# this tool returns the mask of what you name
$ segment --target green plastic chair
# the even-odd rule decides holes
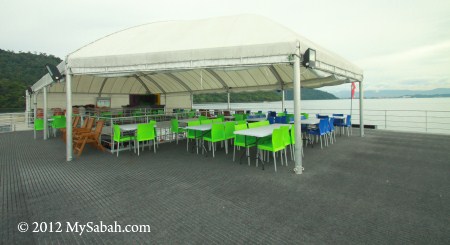
[[[159,143],[157,139],[158,135],[156,126],[157,122],[156,120],[150,120],[148,124],[151,124],[154,129],[156,142],[157,147],[159,147]]]
[[[191,111],[190,113],[189,111],[188,118],[194,118],[195,116],[195,111]]]
[[[256,144],[256,138],[254,137],[239,135],[235,134],[235,138],[233,143],[234,147],[233,154],[233,161],[235,161],[235,158],[236,146],[241,147],[245,147],[246,149],[246,155],[248,159],[248,163],[250,167],[249,148],[255,146]],[[247,129],[247,125],[245,124],[237,124],[239,125],[235,125],[235,131],[243,130]]]
[[[206,116],[199,116],[199,120],[201,121],[206,120],[208,120],[208,117]]]
[[[208,124],[212,124],[213,122],[213,120],[209,119],[205,120],[200,120],[202,126],[203,125]]]
[[[114,125],[113,130],[114,128],[114,133],[113,138],[114,142],[116,142],[118,143],[117,150],[117,158],[119,154],[120,144],[127,141],[130,142],[130,141],[134,141],[135,137],[133,136],[123,136],[122,137],[120,128],[118,125]]]
[[[154,126],[154,125],[150,123],[148,124],[138,124],[137,127],[136,135],[135,139],[137,143],[137,147],[138,157],[140,152],[139,149],[139,142],[153,140],[153,143],[154,153],[156,153],[156,141],[155,143],[156,138]],[[144,150],[144,145],[143,143],[142,150]],[[149,144],[149,148],[150,150],[150,146]]]
[[[212,123],[219,123],[223,122],[223,119],[221,118],[215,118],[217,119],[212,119]]]
[[[223,114],[219,115],[216,117],[219,119],[220,118],[222,122],[225,121],[225,118]]]
[[[253,123],[249,123],[248,126],[249,130],[251,128],[255,128],[260,127],[259,122],[255,122]]]
[[[226,154],[228,154],[228,140],[229,140],[233,141],[235,137],[234,133],[235,127],[235,122],[231,121],[225,123],[225,131],[226,149]]]
[[[53,116],[52,118],[53,120],[51,126],[53,130],[54,137],[56,137],[56,133],[57,129],[67,128],[66,127],[66,117],[64,116]]]
[[[179,128],[179,124],[177,119],[172,119],[171,122],[171,131],[173,136],[175,133],[176,141],[177,145],[178,143],[178,138],[179,134],[184,134],[185,132],[186,131],[182,128]]]
[[[211,133],[210,134],[203,137],[203,140],[210,142],[212,146],[213,158],[215,157],[215,149],[216,151],[215,143],[223,141],[225,141],[225,131],[224,124],[213,124],[211,129]]]
[[[244,120],[238,120],[240,121],[236,121],[236,125],[244,125],[242,124],[247,125],[247,122]]]
[[[266,126],[270,125],[270,122],[267,120],[262,121],[258,122],[260,123],[260,126]]]
[[[295,137],[295,127],[291,127],[290,133],[290,137],[291,153],[291,158],[294,162],[295,160],[295,146],[296,142]],[[303,148],[301,149],[302,151],[302,156],[304,156]]]
[[[285,155],[286,165],[287,167],[288,165],[286,154],[286,147],[289,146],[290,146],[292,152],[291,140],[290,133],[290,127],[288,126],[281,126],[280,128],[282,132],[283,138],[283,142],[285,147],[284,151]]]
[[[259,144],[258,145],[258,150],[265,151],[263,150],[268,151],[273,153],[274,164],[275,172],[277,171],[276,164],[276,160],[275,153],[279,151],[281,151],[285,148],[282,129],[274,129],[272,135],[272,140],[269,142],[263,142]],[[283,166],[283,154],[281,154],[281,160]],[[256,165],[258,166],[258,158],[256,161]]]
[[[240,121],[244,120],[244,115],[242,114],[235,114],[233,115],[235,119],[235,121]]]
[[[39,131],[45,130],[44,129],[44,120],[42,119],[35,119],[34,124],[34,130]]]
[[[186,136],[187,140],[187,150],[189,153],[189,139],[193,139],[197,140],[198,135],[198,131],[196,130],[192,130],[188,129],[187,132]],[[200,125],[200,121],[190,121],[189,123],[188,121],[188,126],[196,126]],[[197,152],[198,154],[198,150],[197,148]]]

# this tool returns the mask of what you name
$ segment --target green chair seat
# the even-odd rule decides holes
[[[203,140],[207,141],[212,143],[213,159],[215,156],[215,148],[214,143],[222,141],[225,141],[225,129],[224,124],[213,124],[210,133],[203,137]]]
[[[281,129],[274,129],[272,135],[272,140],[270,141],[262,142],[257,146],[259,150],[263,150],[268,151],[273,153],[274,164],[275,172],[277,171],[276,164],[276,160],[275,153],[279,151],[285,150],[285,144],[283,138],[283,130]],[[283,166],[283,154],[281,154],[281,160]],[[287,164],[287,158],[286,160],[286,166]],[[286,152],[285,154],[285,159],[286,157]],[[258,164],[258,160],[257,158],[257,162]]]

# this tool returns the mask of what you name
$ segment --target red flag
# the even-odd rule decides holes
[[[352,82],[351,87],[351,98],[354,99],[355,89],[356,91],[356,86],[354,82]]]

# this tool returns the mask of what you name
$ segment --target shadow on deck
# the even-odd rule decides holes
[[[224,149],[219,149],[215,158],[186,152],[186,142],[161,144],[156,154],[147,149],[138,156],[127,151],[121,152],[118,158],[110,153],[101,153],[88,146],[82,156],[69,163],[65,161],[65,146],[60,139],[34,140],[32,131],[0,134],[0,197],[2,210],[0,230],[0,243],[7,244],[19,243],[58,244],[87,243],[102,244],[161,243],[165,244],[196,243],[267,243],[278,244],[287,243],[304,244],[331,243],[354,244],[371,243],[375,244],[388,243],[450,244],[450,137],[424,134],[405,133],[377,130],[366,130],[366,138],[337,136],[337,143],[321,150],[319,146],[306,148],[304,161],[305,173],[299,176],[292,173],[293,161],[287,167],[278,165],[278,173],[274,172],[272,163],[266,165],[264,172],[253,163],[250,168],[244,160],[241,165],[232,161],[232,154],[225,155]],[[151,233],[119,233],[67,232],[67,222],[97,225],[100,221],[111,226],[116,221],[122,225],[150,225]],[[32,222],[53,222],[54,231],[61,221],[61,232],[44,232],[36,233],[30,232],[37,226]],[[18,231],[18,222],[27,222],[30,230],[22,233]]]

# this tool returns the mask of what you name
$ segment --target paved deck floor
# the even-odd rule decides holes
[[[214,158],[186,152],[185,141],[160,145],[156,154],[146,149],[140,156],[124,151],[117,157],[109,153],[102,153],[88,146],[81,157],[65,163],[65,146],[60,139],[34,140],[31,132],[0,133],[0,244],[125,244],[148,243],[175,244],[250,244],[255,243],[286,244],[450,244],[450,136],[404,133],[376,130],[366,130],[366,137],[359,138],[355,129],[353,137],[337,136],[337,143],[321,150],[319,146],[305,148],[304,164],[304,175],[293,175],[291,161],[289,167],[278,165],[278,173],[273,172],[273,164],[268,164],[265,171],[252,165],[234,163],[231,155],[226,155],[221,148]],[[151,226],[151,233],[83,233],[67,232],[67,222],[83,224],[90,222],[94,225],[101,221],[109,226],[115,221],[124,226],[128,224],[146,224]],[[35,232],[30,232],[37,227],[34,222],[53,222],[55,231],[60,221],[62,232]],[[28,232],[18,232],[18,222],[28,222]]]

